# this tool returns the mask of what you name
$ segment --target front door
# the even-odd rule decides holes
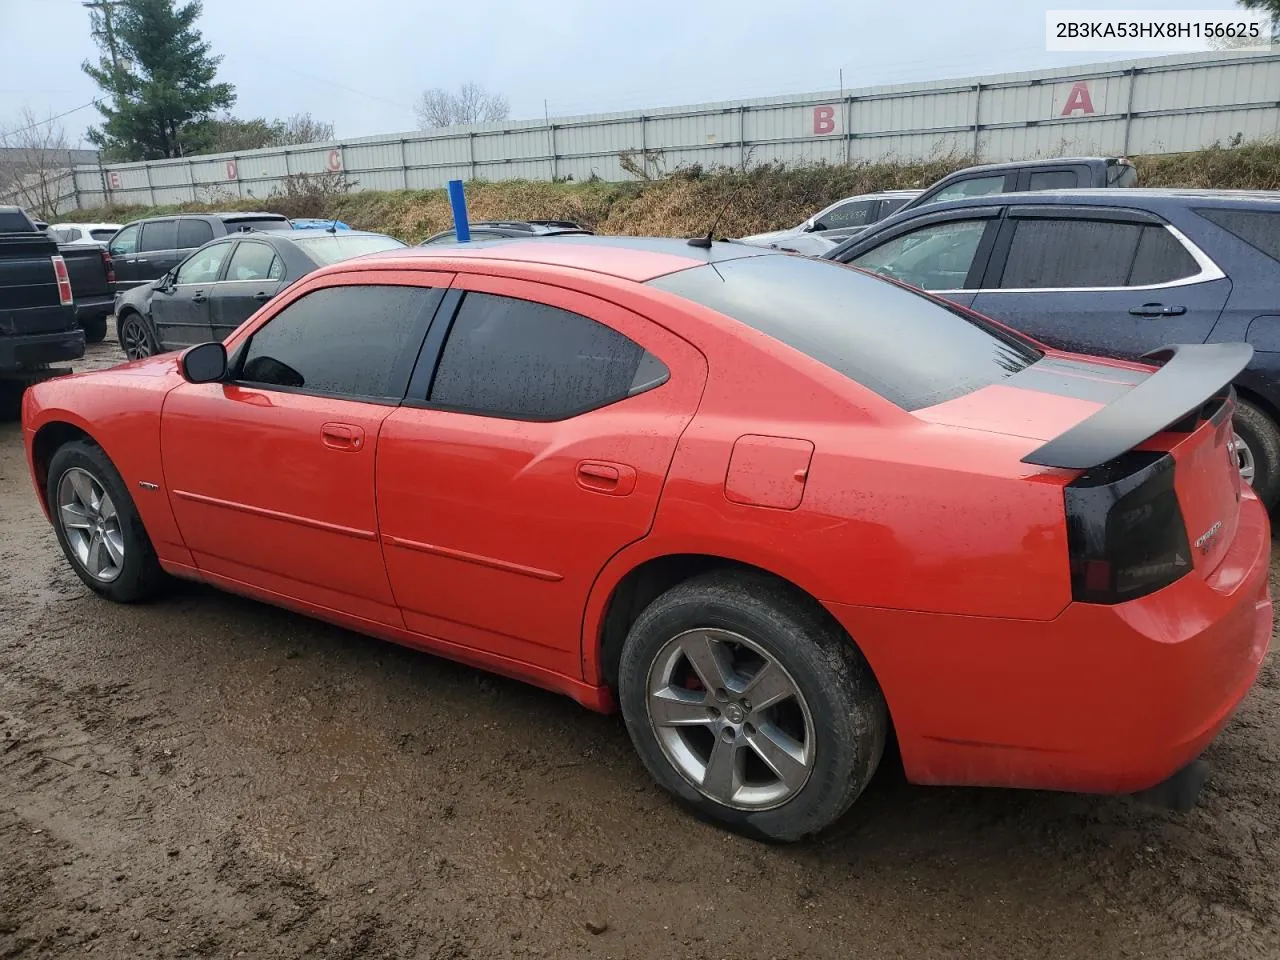
[[[1010,207],[985,277],[972,304],[973,308],[1060,349],[1134,359],[1165,344],[1205,342],[1230,294],[1231,281],[1209,260],[1153,216],[1103,208]]]
[[[115,290],[122,292],[140,284],[140,273],[137,262],[137,248],[139,243],[141,228],[139,224],[132,224],[118,231],[110,242],[108,250],[112,258],[115,275]]]
[[[195,253],[178,267],[172,284],[156,290],[151,297],[151,313],[154,327],[162,350],[177,350],[213,339],[210,321],[210,297],[233,246],[231,240],[208,245]]]
[[[170,503],[185,543],[200,570],[211,576],[372,622],[401,626],[382,559],[375,502],[374,469],[381,426],[403,397],[411,367],[440,294],[439,289],[405,285],[402,277],[365,273],[360,282],[317,288],[293,298],[233,348],[236,361],[226,383],[182,385],[166,396],[161,428],[161,447]],[[449,275],[415,274],[414,283],[448,282]]]
[[[213,339],[223,340],[276,294],[284,285],[284,265],[271,246],[265,242],[254,240],[240,240],[232,255],[222,281],[214,286],[210,301]]]
[[[440,339],[434,326],[406,403],[384,422],[378,450],[378,505],[387,569],[408,629],[574,677],[581,677],[580,632],[589,587],[612,555],[648,533],[677,440],[695,412],[707,373],[702,355],[684,341],[651,322],[609,302],[559,288],[519,280],[459,275],[454,288],[464,290],[431,380],[432,345]]]

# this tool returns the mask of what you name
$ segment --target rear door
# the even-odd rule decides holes
[[[175,263],[179,263],[193,252],[210,242],[216,237],[213,227],[207,220],[188,217],[179,219],[177,239],[177,245],[178,251]]]
[[[283,262],[269,244],[256,240],[241,240],[235,246],[221,282],[215,284],[210,295],[212,339],[223,340],[253,314],[261,306],[277,294],[284,285],[285,270]]]
[[[973,291],[985,271],[998,229],[1001,207],[980,207],[971,210],[921,215],[852,248],[842,260],[852,266],[889,277],[938,294],[967,307],[973,299]]]
[[[1205,342],[1225,304],[1232,284],[1211,260],[1155,215],[1107,207],[1027,206],[1010,206],[973,308],[1058,348],[1134,359],[1164,344]]]
[[[610,302],[563,288],[513,279],[460,274],[431,328],[404,405],[384,421],[378,447],[377,504],[388,574],[407,627],[415,632],[576,678],[581,675],[581,625],[589,587],[611,556],[648,532],[677,441],[696,410],[707,373],[701,353],[660,326]]]
[[[155,291],[151,300],[151,311],[154,328],[164,350],[177,350],[214,339],[211,327],[210,310],[210,297],[220,278],[234,242],[228,240],[208,245],[195,253],[178,267],[173,285]]]
[[[149,221],[143,224],[137,253],[134,259],[134,278],[136,282],[145,282],[157,279],[176,266],[183,258],[178,246],[178,219],[168,219]]]

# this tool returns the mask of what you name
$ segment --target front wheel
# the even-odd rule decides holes
[[[868,783],[883,753],[889,724],[884,699],[870,668],[849,637],[821,609],[788,586],[764,575],[719,571],[677,585],[647,606],[629,632],[619,666],[619,697],[629,733],[647,769],[660,785],[699,815],[741,833],[767,841],[794,841],[823,830],[845,812]]]
[[[118,602],[130,603],[149,598],[165,578],[145,529],[124,482],[105,453],[97,445],[83,440],[66,443],[55,452],[49,464],[46,494],[58,541],[78,577],[94,592]]]
[[[1252,486],[1259,499],[1269,508],[1275,506],[1280,497],[1280,431],[1270,417],[1255,406],[1244,400],[1238,400],[1233,425],[1235,433],[1233,443],[1242,478]]]
[[[140,314],[129,310],[122,318],[118,318],[118,340],[123,351],[129,360],[136,360],[149,357],[158,352],[158,348],[146,322]]]

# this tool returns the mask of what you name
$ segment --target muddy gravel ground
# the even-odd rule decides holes
[[[1206,756],[1214,770],[1198,808],[1178,815],[1123,799],[988,790],[915,788],[890,766],[837,827],[817,841],[793,847],[766,847],[692,820],[653,786],[634,757],[620,719],[593,715],[566,699],[205,588],[180,585],[158,603],[126,608],[95,599],[71,573],[35,503],[15,422],[0,423],[0,957],[438,957],[928,958],[1280,957],[1280,670],[1273,655],[1240,712]],[[120,357],[109,339],[81,367],[108,365]]]

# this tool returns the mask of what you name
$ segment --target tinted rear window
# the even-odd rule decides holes
[[[352,236],[339,233],[328,236],[296,239],[296,244],[313,260],[322,266],[373,253],[404,247],[403,243],[391,237],[379,236]]]
[[[710,264],[656,278],[648,283],[723,313],[812,357],[908,411],[930,406],[1001,381],[1038,360],[1042,353],[1019,337],[938,304],[917,293],[828,261],[781,255],[766,255]]]
[[[1280,261],[1280,211],[1235,209],[1197,209],[1197,213],[1275,260]]]
[[[228,234],[247,229],[268,230],[292,230],[293,226],[287,218],[239,218],[223,221]]]
[[[21,232],[32,232],[33,226],[22,213],[14,211],[0,211],[0,233]]]
[[[103,242],[108,241],[115,235],[116,231],[112,229],[92,229],[89,234],[94,240]]]

